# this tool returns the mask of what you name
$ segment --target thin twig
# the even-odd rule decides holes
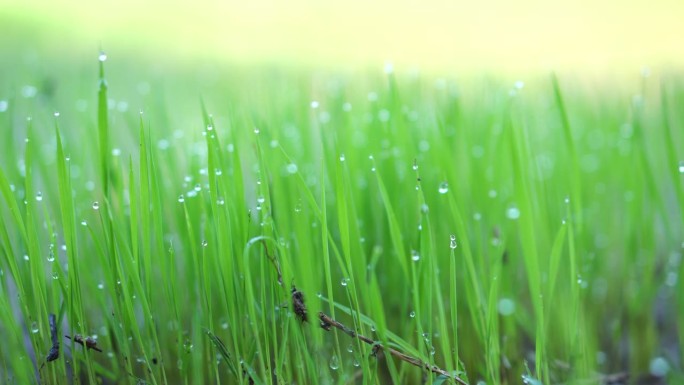
[[[321,327],[330,332],[331,327],[335,327],[351,337],[356,338],[364,342],[373,346],[373,351],[382,350],[386,351],[395,357],[403,361],[453,380],[462,385],[469,385],[464,380],[436,366],[415,357],[413,357],[394,349],[390,347],[384,347],[379,343],[371,339],[360,334],[328,316],[324,312],[319,312],[319,318],[321,321]]]

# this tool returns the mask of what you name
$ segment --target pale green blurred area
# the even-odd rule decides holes
[[[679,68],[684,62],[684,0],[543,1],[539,0],[514,1],[496,0],[474,1],[266,1],[235,2],[217,1],[14,1],[0,0],[1,41],[7,48],[8,40],[16,46],[38,44],[40,48],[67,55],[71,52],[93,52],[101,45],[107,50],[180,61],[203,60],[236,64],[274,64],[286,66],[319,66],[348,69],[371,66],[380,67],[389,62],[401,67],[441,71],[539,71],[562,70],[595,71],[633,71],[645,66],[660,68]]]

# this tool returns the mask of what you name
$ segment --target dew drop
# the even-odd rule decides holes
[[[97,287],[98,289],[103,290],[104,288],[104,282],[103,284],[102,282],[98,284]]]
[[[53,271],[52,274],[52,278],[53,280],[57,280],[59,277],[57,271]]]
[[[348,283],[349,279],[347,278],[342,278],[341,283],[342,286],[345,287],[349,284]]]
[[[107,55],[103,52],[101,52],[98,57],[98,60],[101,62],[103,62],[107,60]]]
[[[87,222],[88,221],[84,220],[82,221],[81,222],[82,227],[83,226],[87,226]]]
[[[31,331],[34,335],[35,334],[39,332],[39,328],[37,323],[35,322],[34,321],[31,325]]]
[[[303,203],[299,202],[295,205],[294,210],[297,214],[298,213],[302,211],[302,204]]]
[[[411,311],[409,314],[410,318],[415,318],[416,314],[415,311]]]
[[[352,353],[353,353],[354,349],[354,348],[353,344],[349,344],[347,348],[347,352]]]
[[[352,365],[355,367],[360,367],[360,363],[358,359],[356,358],[354,358],[352,362]]]
[[[450,234],[450,248],[453,249],[457,248],[456,236],[452,234],[451,236]]]
[[[203,248],[204,247],[207,247],[208,245],[208,241],[206,240],[202,240],[201,244]]]
[[[217,204],[220,205],[224,205],[225,203],[225,199],[223,197],[219,197],[218,199],[217,197]]]
[[[448,183],[446,182],[442,182],[439,187],[438,190],[439,193],[442,194],[446,194],[449,190]]]
[[[30,257],[29,259],[29,255],[25,254],[23,257],[23,258],[25,261],[29,261]]]
[[[253,129],[254,134],[258,135],[260,132],[259,128],[255,127],[254,126],[254,131]]]
[[[415,250],[411,250],[411,259],[415,262],[420,260],[420,256],[418,252]]]
[[[650,373],[654,376],[659,377],[663,377],[670,371],[670,366],[666,359],[662,357],[656,357],[650,361],[649,368]]]
[[[263,196],[259,196],[257,199],[257,203],[262,204],[265,202],[265,198]]]
[[[339,369],[339,361],[337,356],[333,354],[329,362],[329,365],[332,370],[336,370]]]
[[[371,325],[370,328],[371,332],[375,332],[376,330],[376,329],[375,325]]]
[[[44,199],[43,198],[42,192],[39,191],[37,192],[35,197],[36,201],[40,202]]]
[[[178,199],[179,204],[180,203],[184,203],[185,199],[184,195],[181,194]]]
[[[314,100],[315,101],[311,101],[310,105],[312,109],[317,109],[319,106],[320,105],[319,102]]]
[[[680,161],[679,163],[678,170],[680,174],[684,174],[684,161]]]
[[[95,210],[99,210],[99,204],[96,200],[92,205],[92,208]]]
[[[342,163],[343,162],[346,160],[345,155],[343,152],[342,154],[340,154],[339,159]]]
[[[286,170],[289,174],[293,174],[297,173],[298,169],[298,167],[296,164],[292,163],[291,163],[286,166]]]
[[[221,328],[225,330],[226,328],[227,330],[229,326],[228,322],[224,322],[221,324]]]
[[[194,186],[194,190],[197,192],[200,192],[202,188],[200,183],[198,183]]]
[[[515,220],[519,218],[520,216],[520,210],[516,207],[509,207],[506,212],[506,216],[508,219]]]
[[[499,313],[503,316],[507,316],[512,315],[515,311],[515,302],[512,300],[508,298],[503,298],[499,300],[497,307]]]

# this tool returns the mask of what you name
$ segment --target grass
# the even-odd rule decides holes
[[[0,325],[2,382],[17,384],[38,383],[309,383],[314,384],[449,383],[443,372],[470,384],[584,384],[627,375],[637,384],[649,377],[681,382],[684,308],[681,294],[684,172],[682,138],[684,87],[680,76],[666,75],[590,84],[568,75],[531,78],[525,84],[487,78],[459,80],[404,73],[353,75],[291,70],[248,69],[153,72],[135,62],[115,58],[98,64],[66,62],[47,67],[7,68],[0,77],[0,129],[4,133],[0,151]],[[52,345],[49,315],[56,314],[60,346],[60,358],[45,362]],[[91,336],[102,353],[74,343],[64,336]],[[295,292],[304,296],[307,323],[292,298]]]

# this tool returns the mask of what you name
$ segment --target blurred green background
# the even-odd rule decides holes
[[[180,63],[199,60],[251,65],[256,63],[349,69],[391,61],[397,65],[432,71],[530,71],[573,70],[609,72],[631,70],[645,66],[670,68],[684,63],[684,52],[681,48],[681,37],[684,33],[684,2],[679,0],[523,1],[490,0],[480,1],[366,1],[354,0],[341,2],[299,0],[283,2],[264,1],[234,2],[212,0],[200,1],[13,1],[1,0],[0,5],[1,40],[6,54],[11,46],[70,56],[83,52],[90,54],[101,45],[109,52],[124,53]],[[8,55],[3,55],[5,61],[14,60]]]

